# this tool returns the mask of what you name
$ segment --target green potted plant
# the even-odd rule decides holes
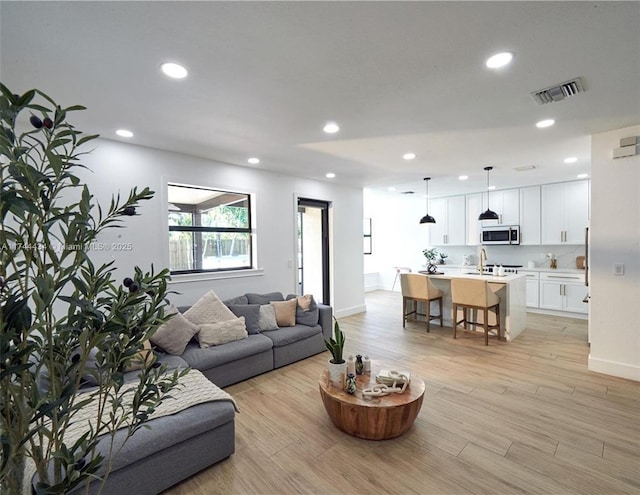
[[[327,340],[325,338],[325,345],[331,354],[333,356],[328,360],[329,377],[330,381],[337,384],[342,384],[343,376],[346,370],[346,362],[343,357],[343,353],[345,337],[339,326],[337,319],[336,318],[334,325],[334,337]]]
[[[445,264],[446,260],[446,259],[448,256],[449,255],[443,252],[440,252],[439,255],[439,264]]]
[[[426,268],[429,273],[434,273],[437,271],[436,262],[439,256],[438,252],[436,248],[427,249],[423,250],[423,254],[427,260],[427,264]]]
[[[0,493],[10,495],[25,493],[66,493],[83,483],[88,492],[90,481],[107,478],[115,451],[114,434],[124,427],[126,439],[139,430],[176,385],[183,372],[167,373],[154,356],[141,368],[135,381],[124,382],[124,373],[140,360],[151,334],[168,318],[165,314],[169,270],[144,272],[138,268],[121,282],[114,277],[115,262],[95,265],[91,253],[106,230],[123,226],[154,193],[147,188],[131,190],[124,200],[115,194],[107,208],[101,208],[76,172],[82,169],[80,148],[98,136],[83,134],[66,120],[70,113],[84,108],[79,106],[63,108],[38,89],[17,95],[0,83],[0,291],[0,353],[3,357],[0,372]],[[96,451],[99,437],[111,437],[111,451],[104,457]],[[78,419],[87,406],[96,406],[97,413],[88,420]],[[98,385],[87,389],[83,384],[93,378]],[[37,481],[32,488],[32,473]]]

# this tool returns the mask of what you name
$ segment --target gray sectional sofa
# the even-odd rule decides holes
[[[197,405],[175,415],[158,418],[149,422],[150,429],[142,429],[129,439],[118,455],[102,493],[106,495],[128,493],[139,495],[153,495],[230,456],[235,450],[235,411],[232,402],[221,401]],[[202,349],[196,342],[190,342],[180,357],[159,352],[159,360],[170,368],[187,367],[201,371],[209,380],[222,388],[325,351],[324,340],[330,338],[332,330],[332,307],[317,304],[317,324],[309,320],[309,313],[300,315],[301,319],[307,318],[306,323],[288,327],[250,334],[244,339]],[[224,302],[230,307],[265,303],[275,300],[284,300],[283,294],[277,292],[266,294],[247,294]],[[91,487],[96,492],[99,484],[94,482]],[[179,307],[180,312],[185,312],[189,307]],[[106,440],[100,447],[106,449]]]

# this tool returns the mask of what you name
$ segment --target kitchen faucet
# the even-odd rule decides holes
[[[480,274],[484,274],[484,269],[483,260],[483,258],[485,263],[487,260],[487,255],[486,251],[483,247],[480,252],[478,270]]]

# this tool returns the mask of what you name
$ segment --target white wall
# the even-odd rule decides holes
[[[590,319],[591,348],[589,363],[590,370],[632,379],[640,381],[640,327],[638,313],[640,298],[640,156],[612,160],[612,149],[619,147],[620,138],[640,135],[640,126],[634,126],[592,136],[591,224]],[[624,263],[624,276],[613,275],[613,263]]]
[[[391,290],[396,272],[393,266],[405,266],[419,269],[425,262],[422,251],[428,247],[429,235],[429,226],[419,224],[419,220],[425,213],[426,203],[422,194],[404,195],[364,189],[364,218],[372,218],[372,255],[364,255],[365,261],[365,273],[379,273],[378,282],[380,289]],[[394,288],[399,291],[399,282]]]
[[[97,261],[116,260],[116,276],[123,278],[131,274],[136,264],[146,271],[153,265],[157,271],[168,266],[168,237],[166,195],[166,183],[171,182],[255,193],[254,203],[258,267],[263,270],[248,277],[228,278],[177,276],[172,279],[171,289],[181,293],[170,297],[177,305],[194,303],[207,289],[213,289],[222,299],[250,292],[280,291],[284,293],[295,293],[296,251],[296,196],[331,201],[333,226],[332,251],[332,305],[337,316],[364,310],[362,242],[362,190],[333,183],[314,181],[216,162],[195,157],[101,139],[97,143],[95,151],[85,156],[83,161],[92,171],[83,173],[90,190],[103,207],[107,208],[112,194],[127,195],[130,188],[148,186],[157,193],[153,199],[143,203],[138,216],[125,218],[126,229],[112,229],[100,240],[109,245],[113,243],[132,243],[132,251],[110,251],[92,252]]]

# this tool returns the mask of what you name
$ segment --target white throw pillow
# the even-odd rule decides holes
[[[258,325],[260,330],[261,331],[277,330],[279,328],[276,319],[276,315],[274,307],[269,304],[264,305],[260,305],[260,309]]]
[[[200,325],[200,330],[197,336],[201,348],[205,348],[247,338],[248,334],[246,329],[244,317],[234,318],[234,320],[230,320],[217,323],[212,323]]]
[[[205,324],[216,323],[231,320],[236,320],[237,318],[234,314],[220,299],[213,291],[209,291],[203,296],[188,310],[184,314],[185,318],[199,326]]]

